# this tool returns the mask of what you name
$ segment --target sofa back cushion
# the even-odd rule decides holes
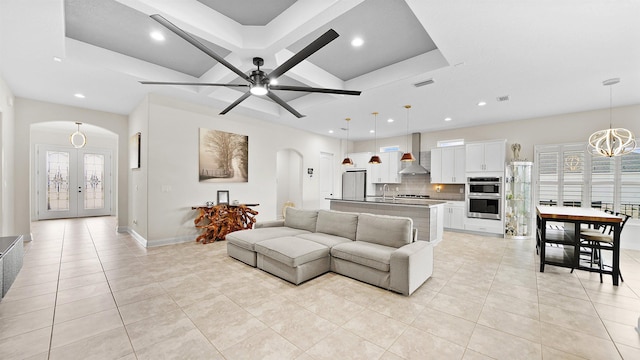
[[[334,211],[319,210],[317,223],[316,232],[343,237],[351,240],[355,240],[358,223],[358,213],[354,213]]]
[[[398,248],[403,246],[412,242],[412,235],[413,223],[411,218],[381,215],[365,214],[359,214],[356,238],[356,241],[362,241]]]
[[[306,230],[312,232],[316,232],[316,225],[318,214],[318,210],[308,210],[298,209],[291,207],[287,207],[285,215],[284,226],[297,229]]]

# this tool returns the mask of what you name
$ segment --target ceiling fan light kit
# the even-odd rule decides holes
[[[261,57],[253,57],[253,63],[258,68],[252,71],[249,76],[184,31],[159,14],[155,14],[150,17],[224,66],[248,82],[247,84],[202,83],[194,82],[168,82],[140,81],[140,83],[148,85],[183,85],[206,86],[235,87],[244,87],[250,89],[225,109],[221,111],[219,115],[224,115],[251,95],[266,96],[298,118],[305,116],[294,109],[272,91],[274,90],[287,91],[295,91],[317,93],[323,93],[343,95],[360,95],[362,91],[336,89],[320,88],[301,86],[277,85],[277,79],[289,70],[334,40],[340,35],[331,28],[311,43],[276,68],[269,75],[259,68],[265,63]]]
[[[603,81],[603,86],[610,86],[609,128],[607,129],[597,131],[590,136],[588,142],[589,149],[593,155],[608,157],[621,156],[634,151],[637,145],[634,135],[630,130],[623,128],[612,128],[612,90],[611,86],[619,83],[620,79],[618,78],[614,78]]]

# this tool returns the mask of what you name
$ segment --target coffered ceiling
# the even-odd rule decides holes
[[[351,139],[368,139],[374,122],[370,112],[379,111],[378,137],[402,135],[407,131],[405,104],[411,104],[409,131],[430,131],[609,107],[609,93],[601,81],[618,76],[622,80],[613,90],[614,106],[640,104],[640,1],[575,0],[472,0],[233,0],[54,0],[42,1],[0,0],[0,74],[17,96],[124,114],[129,114],[147,93],[158,93],[205,105],[220,112],[244,92],[224,87],[142,85],[138,81],[244,83],[238,76],[149,17],[159,13],[245,73],[255,69],[251,58],[258,56],[266,60],[263,69],[268,73],[332,27],[341,36],[280,77],[280,84],[355,90],[363,91],[360,97],[278,91],[278,95],[307,117],[298,119],[267,98],[252,96],[224,116],[249,116],[326,135],[344,137],[344,117],[350,117]],[[165,41],[154,41],[149,34],[156,31],[164,35]],[[364,44],[355,48],[350,42],[359,36]],[[413,84],[433,79],[432,83],[418,88]],[[77,92],[85,95],[84,99],[73,97]],[[497,101],[507,95],[509,101]]]

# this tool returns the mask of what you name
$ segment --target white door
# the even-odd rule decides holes
[[[321,209],[330,209],[330,201],[325,199],[333,197],[334,179],[333,169],[334,161],[334,155],[330,153],[321,152],[320,157],[319,181],[320,191],[320,200],[319,205]]]
[[[111,215],[111,154],[109,150],[83,149],[72,149],[65,147],[46,145],[37,145],[37,151],[36,174],[37,178],[36,182],[37,214],[37,219],[48,219]]]

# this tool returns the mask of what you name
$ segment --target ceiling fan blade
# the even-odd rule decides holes
[[[291,113],[298,118],[301,118],[305,116],[301,114],[294,109],[285,102],[279,97],[275,94],[272,92],[270,90],[267,94],[268,97],[290,112]]]
[[[285,85],[271,85],[269,88],[272,90],[296,91],[305,92],[328,93],[332,94],[351,95],[355,95],[357,96],[361,94],[361,91],[348,90],[334,89],[321,88],[309,87],[293,86]]]
[[[233,103],[226,108],[221,112],[218,114],[223,115],[227,113],[239,104],[250,96],[251,96],[251,92],[249,91],[248,91],[245,93]]]
[[[322,35],[282,64],[271,72],[268,76],[273,79],[277,78],[314,53],[332,41],[339,37],[338,33],[332,29],[330,29]]]
[[[248,87],[251,85],[245,84],[229,84],[211,83],[189,82],[166,82],[146,81],[140,81],[141,84],[150,85],[183,85],[206,86],[212,86],[235,87]]]
[[[228,62],[223,58],[205,46],[193,37],[175,25],[165,18],[158,14],[150,15],[150,17],[173,32],[217,61],[247,81],[251,82],[249,76],[244,73],[240,70]]]

